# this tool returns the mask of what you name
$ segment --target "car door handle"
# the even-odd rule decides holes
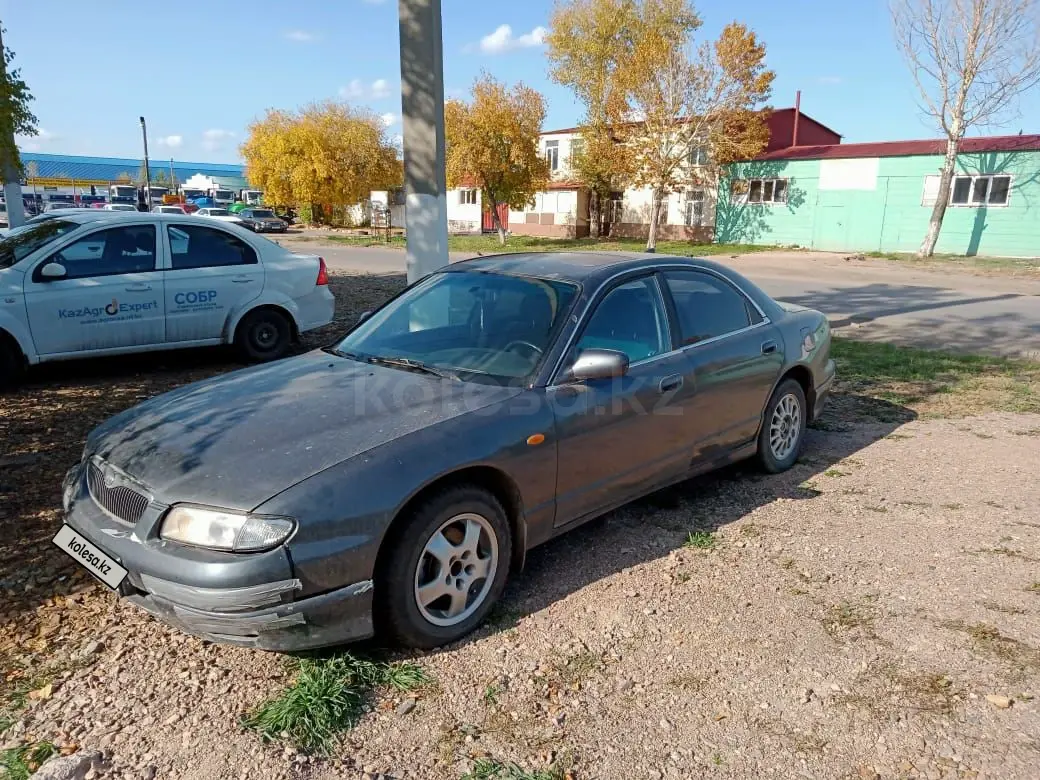
[[[683,384],[683,376],[678,374],[666,377],[661,380],[659,384],[659,391],[662,393],[680,389]]]
[[[133,292],[144,292],[151,291],[152,287],[149,285],[145,285],[132,285],[125,287],[126,291]]]
[[[769,340],[763,343],[761,349],[762,354],[772,354],[778,351],[778,345],[776,341]]]
[[[248,283],[253,281],[253,277],[236,277],[231,280],[235,283]]]

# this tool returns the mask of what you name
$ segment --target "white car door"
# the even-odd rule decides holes
[[[94,231],[73,241],[35,263],[25,278],[24,291],[30,329],[37,352],[42,356],[161,344],[165,342],[164,281],[158,258],[155,224],[136,223]],[[52,262],[64,268],[66,274],[59,278],[47,278],[42,275],[42,268]]]
[[[217,227],[181,223],[167,225],[165,231],[169,245],[170,261],[165,280],[166,340],[171,343],[220,339],[229,314],[261,295],[265,281],[264,270],[255,249],[228,231]]]

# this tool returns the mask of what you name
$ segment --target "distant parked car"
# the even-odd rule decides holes
[[[62,550],[130,601],[175,626],[214,641],[289,652],[361,639],[379,629],[399,643],[427,648],[458,640],[484,620],[529,549],[643,495],[738,460],[754,457],[768,473],[789,469],[799,457],[807,425],[824,408],[834,377],[828,320],[815,310],[778,303],[737,272],[707,260],[636,254],[563,253],[495,256],[455,263],[417,282],[362,321],[334,347],[186,386],[130,409],[94,429],[63,487],[67,522],[53,540]]]
[[[67,202],[49,202],[44,207],[44,212],[50,212],[69,209],[74,209],[79,208],[75,205]]]
[[[108,204],[103,204],[101,207],[102,210],[108,211],[137,212],[137,208],[131,204],[119,203],[110,203]]]
[[[166,204],[164,205],[159,205],[155,206],[151,209],[151,213],[174,214],[187,215],[188,213],[182,204]]]
[[[230,214],[227,209],[212,207],[204,207],[195,212],[194,216],[204,217],[242,226],[246,226],[244,222],[239,216]]]
[[[244,222],[246,227],[258,233],[269,232],[286,232],[288,223],[277,216],[271,209],[253,208],[247,208],[238,212],[236,216]]]

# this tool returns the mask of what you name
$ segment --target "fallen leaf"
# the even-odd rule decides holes
[[[46,685],[36,690],[31,691],[28,695],[30,699],[44,700],[49,699],[53,691],[53,687],[52,683],[47,683]]]

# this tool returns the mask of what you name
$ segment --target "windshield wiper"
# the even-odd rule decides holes
[[[459,376],[454,372],[444,369],[438,368],[410,358],[400,357],[368,356],[369,357],[363,358],[366,362],[400,368],[425,373],[443,378],[457,380],[461,381]]]
[[[335,347],[322,347],[322,351],[335,356],[343,358],[355,360],[360,362],[364,362],[367,360],[360,355],[347,351],[341,350]]]

